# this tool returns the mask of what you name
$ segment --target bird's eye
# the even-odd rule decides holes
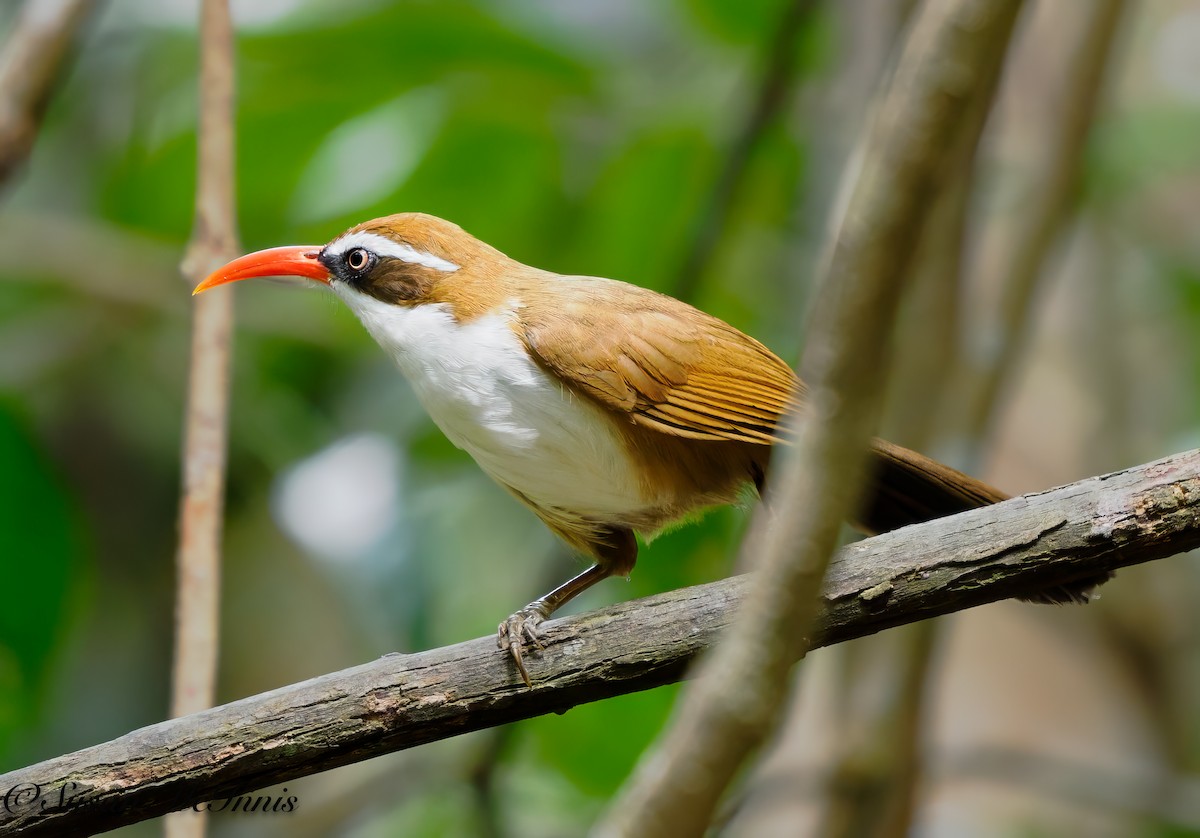
[[[360,271],[366,268],[370,262],[370,255],[368,251],[363,248],[353,248],[345,255],[345,263],[352,271]]]

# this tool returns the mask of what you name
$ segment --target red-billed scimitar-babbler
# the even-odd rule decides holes
[[[539,645],[539,624],[568,600],[607,576],[630,574],[638,554],[634,531],[648,535],[704,507],[735,502],[749,485],[761,491],[774,443],[781,442],[782,421],[804,397],[804,387],[791,368],[762,344],[719,319],[668,296],[612,279],[561,275],[521,264],[444,219],[406,212],[361,223],[323,246],[277,247],[238,258],[213,273],[194,292],[257,276],[299,276],[324,284],[349,306],[410,382],[419,400],[442,431],[568,544],[593,560],[592,567],[508,617],[499,627],[500,646],[509,650],[524,681],[531,683],[521,652],[526,641]],[[1004,500],[1006,496],[993,487],[917,453],[878,439],[870,448],[870,484],[855,526],[876,533]],[[1052,587],[1033,598],[1043,602],[1083,601],[1104,576]]]

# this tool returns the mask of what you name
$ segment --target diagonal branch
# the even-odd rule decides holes
[[[491,636],[411,655],[397,655],[132,732],[118,739],[0,776],[0,836],[89,834],[416,745],[679,680],[688,664],[731,622],[750,577],[737,577],[546,623],[547,650],[534,660],[535,687],[526,690]],[[1033,591],[1100,571],[1158,559],[1200,546],[1200,449],[1131,469],[897,531],[852,545],[840,551],[826,579],[822,612],[811,637],[813,646],[829,645],[898,625]]]
[[[1053,117],[1039,121],[1041,157],[1037,160],[1036,187],[1018,215],[1015,230],[1003,248],[1011,255],[1002,267],[1002,295],[996,312],[963,339],[962,353],[968,362],[964,374],[964,435],[970,446],[960,466],[974,472],[995,420],[998,399],[1014,371],[1035,319],[1039,288],[1049,256],[1073,215],[1084,170],[1084,151],[1099,107],[1127,5],[1123,0],[1101,0],[1090,5],[1079,25],[1083,33],[1071,62]]]
[[[853,719],[843,718],[828,770],[828,791],[819,831],[828,838],[847,836],[903,836],[910,833],[923,771],[921,747],[927,710],[928,673],[939,645],[939,621],[929,620],[843,649],[838,700],[859,709]],[[917,450],[928,450],[936,413],[929,408],[941,399],[954,355],[963,260],[972,194],[978,188],[977,151],[992,109],[1015,29],[1015,19],[1008,30],[984,45],[989,52],[979,93],[969,105],[945,154],[945,179],[911,264],[905,328],[901,326],[891,380],[893,421],[887,436]],[[855,701],[874,692],[878,700]]]
[[[0,183],[7,181],[26,159],[31,151],[46,109],[69,53],[68,49],[82,28],[95,4],[92,0],[26,0],[0,54]]]
[[[848,172],[845,204],[833,232],[799,372],[807,387],[797,415],[795,445],[776,461],[767,494],[771,506],[789,510],[769,527],[755,526],[741,549],[763,571],[752,583],[740,615],[679,703],[669,726],[608,808],[595,834],[605,836],[703,835],[720,798],[748,756],[764,742],[778,722],[791,685],[790,668],[799,657],[817,611],[818,594],[843,521],[851,516],[861,495],[867,445],[876,423],[894,317],[914,249],[932,208],[943,171],[942,151],[952,142],[965,111],[983,88],[989,64],[1004,54],[987,46],[996,39],[1005,40],[1021,6],[1020,0],[933,0],[922,5],[906,37],[895,68],[860,148],[859,163]]]
[[[768,49],[754,99],[730,145],[707,200],[694,224],[689,246],[671,286],[673,295],[686,301],[693,301],[705,275],[713,253],[719,243],[725,223],[742,190],[753,154],[786,105],[795,81],[795,66],[799,34],[811,19],[818,6],[816,0],[785,0]]]

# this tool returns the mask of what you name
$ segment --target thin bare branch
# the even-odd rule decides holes
[[[0,776],[0,836],[89,834],[420,744],[679,680],[690,662],[729,624],[752,583],[750,577],[734,578],[545,623],[547,649],[529,661],[535,677],[533,689],[525,689],[508,656],[496,650],[494,636],[411,655],[389,655],[371,663],[137,730],[115,740]],[[825,582],[823,610],[810,636],[813,647],[836,643],[898,625],[1037,590],[1069,580],[1186,551],[1200,545],[1200,449],[1148,464],[860,541],[840,551]]]
[[[1132,817],[1159,821],[1159,831],[1168,832],[1167,823],[1186,835],[1200,832],[1200,777],[1175,774],[1138,767],[1121,769],[1040,752],[1033,753],[1007,748],[980,747],[939,756],[934,760],[937,779],[999,783],[1036,792],[1055,801],[1072,803],[1084,810],[1105,813],[1109,818]]]
[[[1003,250],[1011,255],[1003,270],[1002,295],[995,317],[965,338],[963,356],[971,361],[964,371],[966,392],[963,436],[970,447],[961,466],[975,471],[994,416],[996,401],[1014,368],[1030,327],[1039,284],[1048,257],[1069,220],[1074,208],[1083,167],[1083,150],[1097,111],[1126,0],[1099,0],[1086,6],[1088,18],[1079,27],[1084,32],[1057,107],[1047,111],[1054,116],[1042,122],[1044,155],[1037,165],[1036,191],[1020,210],[1017,229]]]
[[[0,183],[6,182],[28,157],[32,149],[46,109],[70,52],[70,48],[96,4],[91,0],[26,0],[0,55]]]
[[[774,124],[787,102],[795,80],[796,51],[798,36],[819,4],[818,0],[783,0],[782,10],[769,45],[754,99],[730,145],[710,194],[696,221],[688,250],[681,263],[675,280],[671,286],[674,295],[685,300],[693,299],[702,282],[728,216],[740,193],[753,154],[768,129]]]
[[[195,304],[185,433],[176,608],[176,630],[171,709],[174,716],[190,715],[214,703],[219,631],[220,553],[227,444],[230,352],[233,300],[227,288],[224,292],[200,297]],[[218,265],[234,257],[238,248],[234,194],[234,76],[233,31],[227,0],[203,0],[200,25],[201,53],[197,188],[193,233],[181,269],[192,286]],[[174,838],[203,835],[205,822],[200,814],[190,813],[167,820],[166,834]]]

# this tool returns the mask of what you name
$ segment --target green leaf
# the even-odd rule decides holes
[[[64,487],[22,423],[5,403],[0,401],[0,531],[3,535],[3,551],[0,617],[0,697],[0,752],[4,752],[16,730],[26,727],[34,720],[52,655],[64,635],[70,616],[69,606],[78,581],[82,536],[80,524]]]

